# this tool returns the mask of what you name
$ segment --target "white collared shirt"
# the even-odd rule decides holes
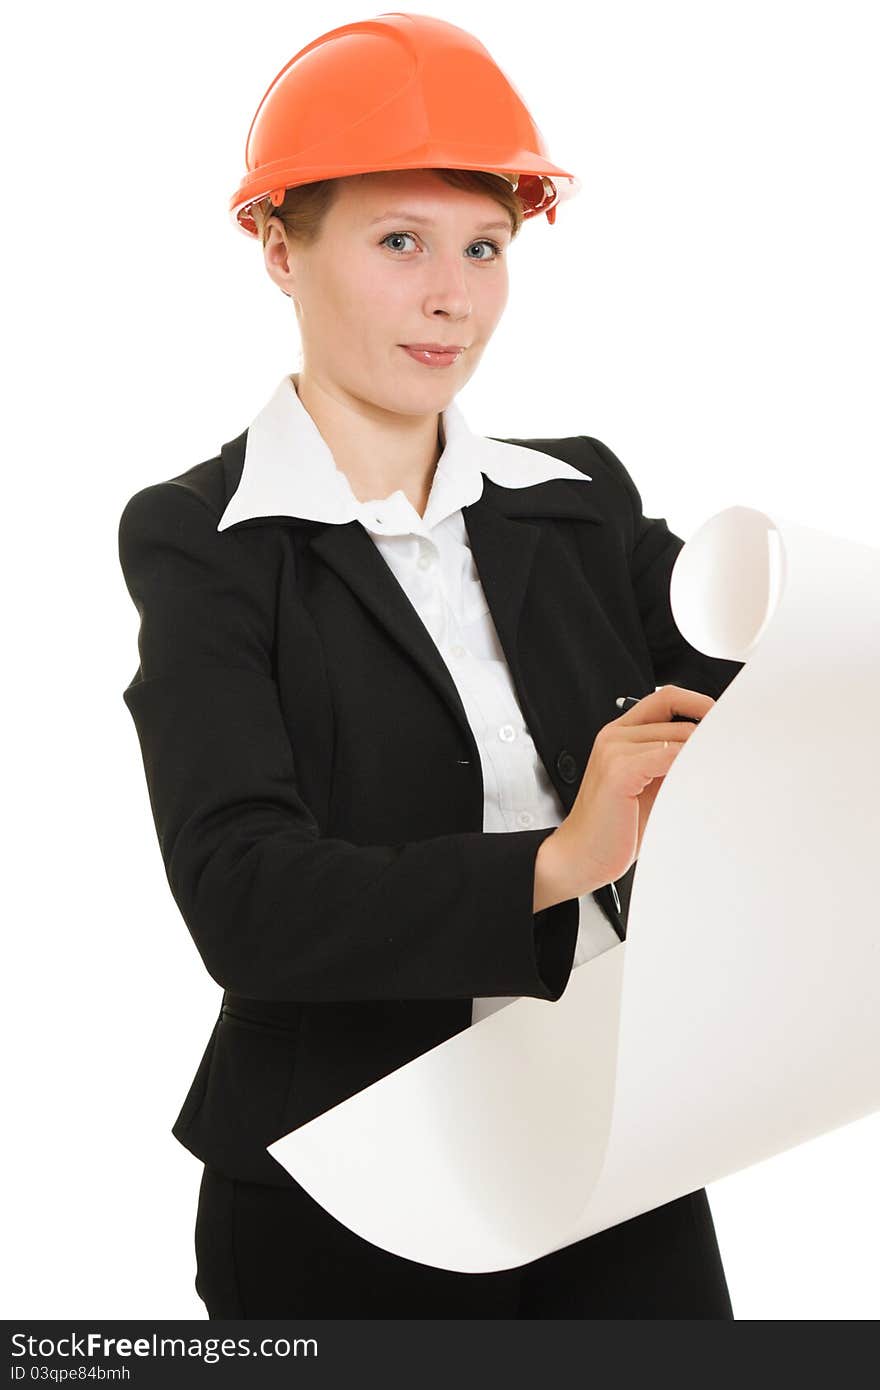
[[[504,832],[559,825],[565,813],[527,728],[470,548],[462,510],[482,495],[484,473],[503,487],[521,487],[564,476],[589,484],[590,477],[565,462],[525,446],[495,441],[471,431],[455,401],[441,413],[443,445],[423,518],[400,488],[385,498],[359,501],[298,395],[296,373],[283,378],[267,403],[249,426],[242,477],[217,526],[219,530],[248,517],[288,515],[333,523],[359,522],[370,535],[434,641],[457,688],[480,754],[484,791],[483,831]],[[577,966],[619,942],[619,937],[589,892],[579,899],[579,926],[573,965]],[[515,996],[474,999],[472,1023],[513,1001]]]

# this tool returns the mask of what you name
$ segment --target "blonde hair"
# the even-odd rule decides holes
[[[318,240],[324,219],[337,195],[340,178],[332,178],[287,189],[282,203],[276,209],[267,198],[249,208],[264,247],[268,237],[268,228],[273,216],[281,222],[290,240],[309,246]],[[489,172],[453,169],[431,170],[453,187],[490,194],[509,214],[511,225],[511,238],[516,238],[524,219],[522,204],[515,190],[503,177]],[[349,177],[362,178],[370,175],[354,175]]]

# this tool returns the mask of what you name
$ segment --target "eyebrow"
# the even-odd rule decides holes
[[[369,227],[389,219],[394,219],[420,225],[432,225],[432,219],[404,209],[392,209],[370,220]],[[475,230],[479,231],[500,230],[510,230],[510,220],[506,220],[483,223]]]

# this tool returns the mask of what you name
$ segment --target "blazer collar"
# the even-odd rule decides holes
[[[500,502],[507,515],[583,515],[600,520],[585,487],[556,489],[541,497],[533,492],[537,485],[565,480],[583,485],[592,481],[589,475],[558,457],[524,445],[482,436],[471,430],[459,406],[453,401],[441,414],[443,447],[424,514],[421,518],[400,488],[386,498],[363,501],[357,499],[344,472],[336,466],[332,453],[297,394],[294,375],[285,376],[244,434],[222,448],[230,495],[217,527],[218,532],[242,523],[287,518],[338,524],[358,521],[373,535],[429,534],[434,527],[461,508],[468,507],[483,496],[486,478],[497,488],[530,493],[520,504]]]

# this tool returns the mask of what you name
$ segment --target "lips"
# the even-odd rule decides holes
[[[451,365],[456,362],[464,348],[460,347],[434,344],[411,344],[401,346],[413,360],[429,367],[443,367]]]

